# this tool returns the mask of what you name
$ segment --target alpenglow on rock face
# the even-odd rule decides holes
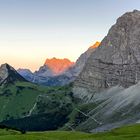
[[[65,59],[60,59],[53,57],[55,58],[49,59],[46,60],[44,65],[50,67],[48,68],[52,71],[53,75],[60,75],[61,74],[66,70],[74,65],[74,62],[72,62],[68,59],[64,58]]]
[[[108,35],[104,38],[99,47],[92,53],[87,62],[82,72],[75,82],[73,90],[74,94],[74,95],[87,101],[87,100],[91,100],[94,94],[95,93],[100,92],[105,89],[114,86],[118,85],[123,87],[126,88],[137,83],[140,79],[140,11],[134,10],[135,11],[131,12],[125,14],[116,21],[118,22],[114,25],[112,27],[109,31]]]
[[[83,69],[84,66],[87,60],[93,51],[99,46],[100,42],[96,42],[95,44],[88,48],[88,50],[82,54],[80,56],[76,62],[77,63],[74,63],[69,60],[65,58],[66,59],[51,58],[53,59],[47,59],[44,65],[40,67],[38,71],[35,71],[33,74],[30,70],[26,69],[19,69],[17,70],[19,74],[23,76],[26,79],[31,82],[36,83],[43,85],[50,86],[59,86],[66,85],[72,82],[73,82]]]
[[[80,74],[84,67],[89,57],[92,53],[94,50],[95,52],[95,50],[100,44],[101,43],[97,41],[96,43],[89,47],[87,51],[86,51],[82,54],[80,56],[77,60],[74,66],[69,68],[70,69],[66,70],[64,74],[71,78],[71,79],[75,80],[76,77]]]

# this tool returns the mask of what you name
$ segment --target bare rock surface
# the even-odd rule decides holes
[[[98,92],[98,93],[102,91],[107,88],[110,88],[117,85],[127,88],[137,83],[140,79],[140,11],[134,10],[133,12],[129,12],[125,14],[119,18],[118,19],[115,25],[112,26],[108,33],[108,34],[103,40],[100,45],[90,56],[82,72],[78,78],[76,79],[73,90],[75,96],[76,96],[87,101],[93,100],[92,99],[94,94]]]
[[[27,81],[21,76],[20,76],[14,68],[7,64],[2,64],[0,67],[0,86],[4,84],[8,84],[12,83],[16,81]]]

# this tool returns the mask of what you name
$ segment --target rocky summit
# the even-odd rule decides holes
[[[105,89],[110,88],[117,85],[122,87],[127,88],[137,83],[140,79],[140,11],[134,10],[133,12],[129,12],[125,14],[119,18],[118,19],[115,25],[112,26],[108,33],[108,34],[103,40],[100,45],[90,56],[82,72],[78,78],[76,79],[73,90],[75,96],[85,100],[85,101],[89,101],[93,98],[95,93],[97,93],[101,92]]]
[[[2,64],[0,68],[0,85],[8,84],[12,83],[16,81],[26,81],[23,77],[18,74],[14,68],[7,64]]]
[[[84,131],[97,132],[101,132],[110,130],[114,128],[136,123],[140,123],[140,78],[140,17],[140,11],[134,10],[133,12],[129,12],[118,18],[116,24],[112,26],[107,35],[103,40],[98,48],[94,51],[92,53],[89,57],[82,71],[74,83],[73,91],[73,95],[78,98],[82,100],[86,106],[90,104],[91,108],[85,111],[87,118],[81,123],[79,125],[76,129]]]
[[[68,59],[64,58],[65,59],[60,59],[53,57],[55,58],[49,59],[46,60],[44,65],[49,67],[49,68],[53,73],[55,75],[60,75],[61,74],[66,70],[74,65],[74,62],[72,62]]]
[[[71,78],[71,79],[75,80],[76,77],[80,74],[84,67],[89,57],[92,53],[94,50],[95,52],[95,50],[100,44],[101,43],[97,41],[97,42],[88,48],[85,52],[81,54],[79,58],[77,60],[74,66],[69,68],[70,69],[66,70],[64,74]]]

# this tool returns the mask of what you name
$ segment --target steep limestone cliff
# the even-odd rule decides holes
[[[78,78],[76,79],[73,90],[75,96],[79,98],[86,100],[84,101],[89,101],[93,98],[94,94],[103,91],[104,89],[112,87],[118,85],[127,88],[132,85],[136,84],[140,79],[140,11],[134,10],[135,11],[131,12],[125,14],[117,20],[117,23],[109,30],[108,34],[103,40],[98,48],[92,53],[87,62],[82,72]]]

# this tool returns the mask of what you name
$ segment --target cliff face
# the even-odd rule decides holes
[[[55,75],[60,75],[61,74],[66,70],[74,65],[74,62],[72,62],[68,59],[64,58],[66,59],[61,59],[53,58],[51,59],[47,59],[44,65],[49,67],[49,68],[53,73]]]
[[[20,81],[27,82],[22,76],[18,74],[14,68],[7,64],[2,64],[0,67],[0,86],[3,85],[5,85],[13,83],[17,81]]]
[[[47,66],[49,65],[43,65],[45,66],[41,66],[38,71],[35,71],[34,75],[44,77],[50,77],[54,76],[54,72]]]
[[[77,60],[74,66],[69,68],[70,69],[66,70],[64,74],[68,76],[68,77],[72,77],[72,78],[74,81],[76,77],[80,74],[84,67],[87,61],[87,60],[92,53],[94,50],[95,52],[95,50],[100,44],[100,42],[96,42],[96,43],[89,47],[87,51],[86,51],[82,54],[80,56]]]
[[[108,34],[103,40],[100,45],[90,56],[82,72],[78,78],[76,79],[73,90],[74,94],[74,95],[87,101],[91,100],[94,94],[98,92],[100,92],[107,88],[118,85],[123,87],[126,88],[137,83],[140,79],[140,11],[135,11],[124,14],[123,16],[118,19],[116,24],[110,29]]]

